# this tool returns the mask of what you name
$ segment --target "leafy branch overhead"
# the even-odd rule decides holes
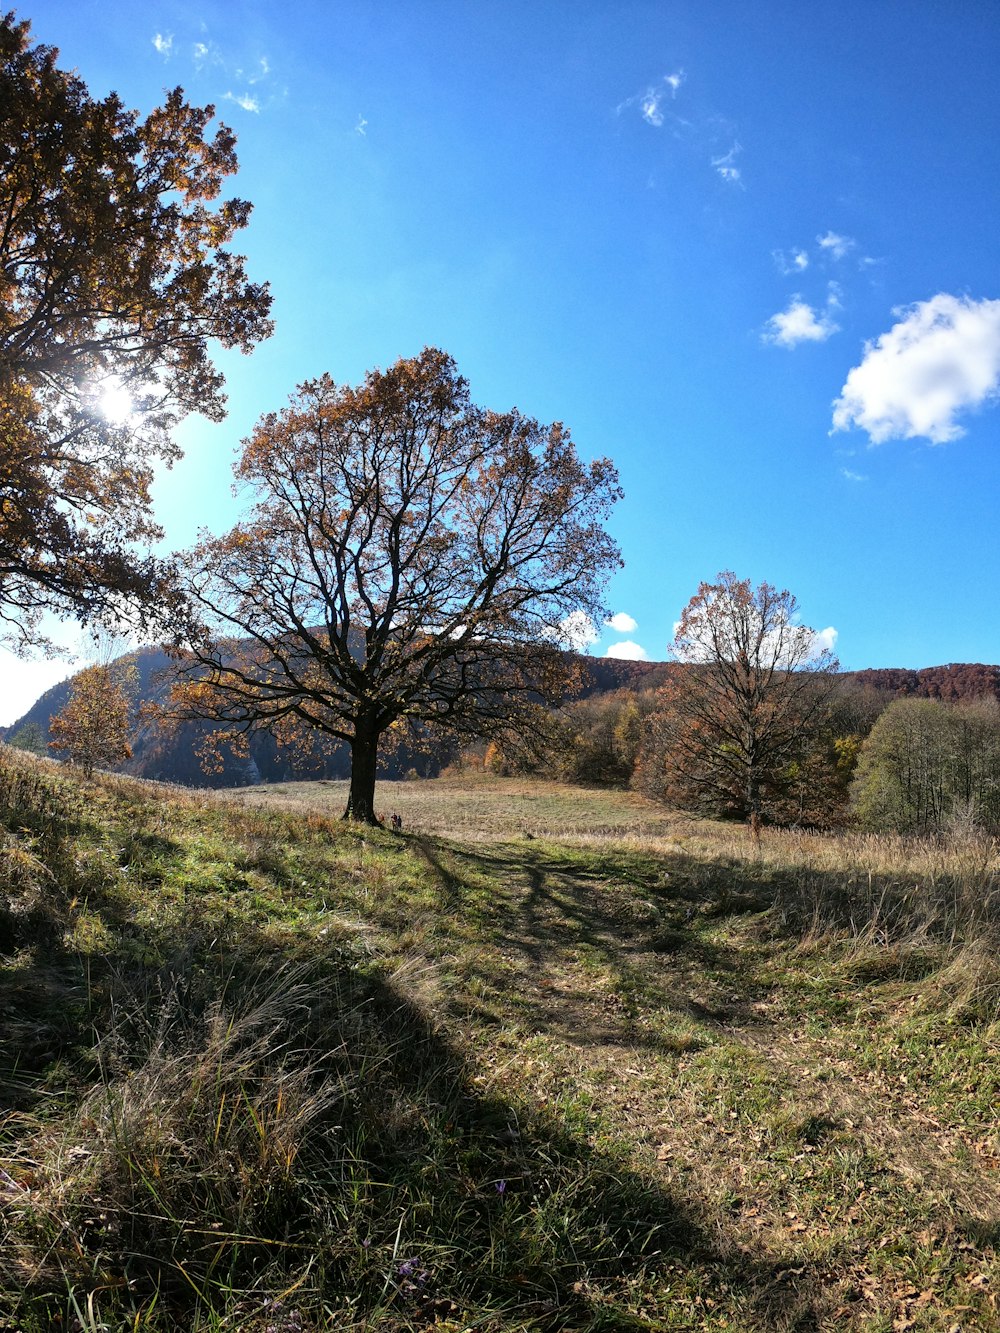
[[[561,423],[545,426],[517,411],[496,413],[471,404],[466,382],[447,353],[428,348],[419,356],[368,374],[362,386],[339,387],[327,376],[303,385],[287,409],[264,418],[243,448],[236,475],[257,497],[246,519],[222,538],[206,537],[185,561],[189,594],[205,619],[206,634],[196,643],[174,705],[183,715],[208,716],[238,731],[265,726],[284,736],[314,730],[351,743],[353,763],[351,814],[370,820],[378,740],[399,722],[480,734],[502,726],[566,689],[569,669],[559,649],[565,621],[575,610],[599,617],[604,581],[621,559],[602,523],[620,494],[616,470],[606,458],[585,465]]]
[[[161,535],[150,513],[149,486],[156,461],[171,462],[180,452],[168,433],[190,411],[219,421],[225,412],[224,379],[209,357],[209,340],[247,352],[271,331],[268,288],[248,280],[242,257],[225,248],[247,224],[251,206],[238,198],[217,203],[224,179],[237,169],[233,133],[222,124],[209,136],[214,107],[190,107],[179,88],[143,120],[114,94],[96,101],[78,77],[57,68],[57,50],[30,42],[29,25],[10,14],[0,18],[0,448],[0,615],[15,642],[30,643],[44,610],[92,618],[106,611],[149,607],[168,593],[170,570],[137,549]]]

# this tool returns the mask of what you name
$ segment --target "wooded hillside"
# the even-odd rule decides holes
[[[222,772],[206,773],[195,751],[210,729],[206,723],[186,723],[171,734],[160,733],[153,725],[137,721],[132,747],[134,756],[121,768],[130,775],[196,786],[229,787],[302,778],[343,778],[349,775],[349,752],[344,745],[333,746],[311,758],[284,750],[270,737],[259,733],[251,739],[250,760],[224,753]],[[990,696],[1000,699],[1000,666],[981,664],[949,664],[925,669],[885,668],[842,673],[842,680],[884,697],[887,704],[893,697],[918,697],[955,701]],[[586,673],[579,697],[583,699],[623,690],[638,693],[662,686],[670,668],[666,663],[580,657]],[[44,747],[50,739],[50,720],[67,705],[75,676],[47,690],[19,720],[0,734],[10,742],[32,736]],[[400,778],[412,771],[421,776],[434,776],[456,756],[454,746],[439,744],[429,747],[402,746],[383,760],[379,775],[388,778]],[[174,667],[171,658],[160,648],[143,648],[135,656],[137,710],[161,697]]]
[[[331,744],[311,757],[285,749],[266,734],[258,732],[250,740],[250,760],[223,751],[221,772],[206,772],[196,751],[211,730],[210,723],[186,722],[168,734],[141,719],[142,708],[162,698],[174,673],[174,662],[161,648],[144,648],[135,653],[136,683],[136,725],[132,743],[132,758],[120,767],[128,775],[195,786],[228,787],[303,778],[346,778],[350,771],[350,751],[344,744]],[[579,658],[585,669],[581,699],[619,689],[640,691],[663,683],[665,664],[614,659]],[[50,738],[50,720],[67,705],[76,675],[48,689],[23,716],[0,734],[10,742],[44,750]],[[456,756],[456,746],[443,741],[430,746],[401,746],[384,757],[379,770],[382,777],[399,779],[412,771],[421,776],[434,776]]]

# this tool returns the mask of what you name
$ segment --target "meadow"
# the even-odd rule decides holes
[[[197,793],[100,775],[84,783],[65,769],[0,751],[0,897],[0,1327],[22,1330],[443,1330],[961,1330],[997,1328],[1000,1041],[998,847],[966,830],[939,842],[766,830],[758,846],[743,828],[688,818],[630,794],[476,775],[378,786],[377,808],[402,815],[402,833],[342,824],[343,783],[298,783],[231,793]]]

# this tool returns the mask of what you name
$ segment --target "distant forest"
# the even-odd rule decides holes
[[[141,707],[162,695],[172,671],[172,660],[160,649],[148,648],[136,653],[136,721],[132,758],[120,767],[130,775],[193,786],[234,787],[297,779],[346,778],[350,771],[350,750],[345,744],[320,747],[310,756],[285,750],[267,733],[258,733],[251,738],[249,759],[224,753],[222,772],[206,773],[197,752],[210,728],[208,723],[188,723],[167,734],[141,719]],[[911,697],[957,702],[992,696],[1000,701],[1000,666],[981,664],[951,664],[917,670],[889,668],[840,673],[838,679],[841,689],[868,697],[875,714],[895,699]],[[652,702],[653,694],[677,668],[677,664],[580,657],[585,679],[577,699],[582,704],[606,696],[609,704],[632,695]],[[379,772],[383,778],[432,777],[461,757],[454,738],[401,746],[381,759]],[[19,720],[0,732],[6,742],[47,754],[51,718],[67,705],[73,682],[73,677],[49,689]],[[629,776],[615,767],[597,764],[592,771],[574,775],[583,780],[623,784]]]

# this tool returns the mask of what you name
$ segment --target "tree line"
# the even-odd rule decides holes
[[[871,830],[935,836],[957,828],[1000,833],[1000,700],[995,692],[996,668],[972,665],[931,669],[921,674],[891,669],[839,674],[811,681],[811,707],[788,740],[759,771],[758,817],[769,824],[829,829],[855,825]],[[691,728],[691,698],[703,696],[705,682],[684,678],[690,667],[671,665],[672,679],[662,686],[615,689],[571,704],[531,748],[513,737],[507,748],[494,744],[485,756],[486,765],[496,773],[547,772],[570,782],[627,787],[684,810],[714,818],[751,819],[739,747],[722,735]],[[937,694],[942,680],[961,680],[964,693]],[[900,682],[928,694],[900,693]]]

